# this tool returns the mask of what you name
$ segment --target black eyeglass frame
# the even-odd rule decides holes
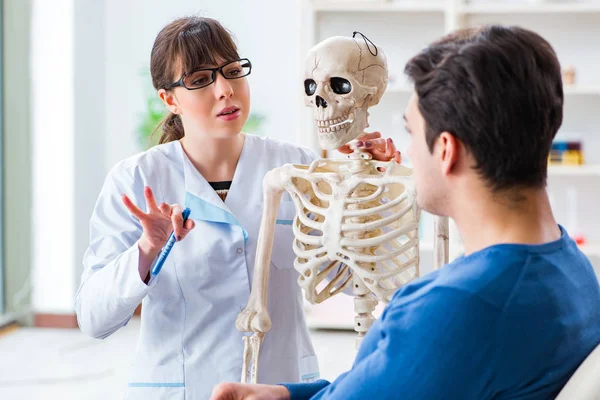
[[[205,85],[198,87],[190,88],[185,85],[184,80],[189,74],[183,74],[179,80],[171,84],[164,88],[166,90],[172,89],[179,86],[183,87],[188,90],[195,90],[203,88],[208,86],[212,84],[216,81],[216,73],[219,72],[224,78],[229,80],[240,79],[246,77],[250,74],[252,69],[252,65],[251,61],[247,58],[240,58],[242,59],[233,60],[226,63],[219,67],[213,68],[205,68],[196,70],[190,73],[195,73],[201,71],[212,71],[212,78],[211,82]],[[248,67],[249,69],[248,73],[244,75],[235,77],[226,77],[222,69],[236,62],[247,62],[247,66],[242,63],[242,68]]]

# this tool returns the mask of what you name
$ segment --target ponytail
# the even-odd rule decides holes
[[[165,119],[158,125],[157,130],[162,124],[162,134],[159,141],[159,144],[162,144],[178,140],[184,137],[184,130],[182,122],[180,116],[176,114],[169,113]]]

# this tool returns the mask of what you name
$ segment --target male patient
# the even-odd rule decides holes
[[[222,384],[215,388],[212,399],[547,399],[554,398],[587,355],[600,341],[600,286],[588,260],[553,216],[546,191],[547,163],[551,143],[563,120],[563,91],[558,58],[548,42],[535,33],[518,27],[489,26],[458,31],[430,45],[407,63],[405,71],[416,87],[405,114],[419,205],[428,212],[454,219],[465,244],[465,255],[442,268],[398,290],[384,312],[365,337],[352,368],[332,383],[322,380],[307,384],[258,385]]]

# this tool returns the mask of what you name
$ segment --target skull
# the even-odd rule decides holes
[[[313,108],[320,146],[327,150],[336,149],[360,136],[368,126],[368,108],[377,105],[387,86],[388,74],[386,58],[381,48],[367,43],[363,38],[331,37],[318,44],[310,50],[307,56],[304,85],[306,106]]]

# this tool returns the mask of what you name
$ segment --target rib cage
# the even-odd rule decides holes
[[[398,288],[419,276],[419,210],[416,204],[410,169],[391,163],[370,162],[370,173],[358,173],[347,170],[350,166],[349,161],[318,160],[309,167],[288,165],[280,168],[288,183],[286,189],[290,194],[297,210],[293,225],[294,238],[293,248],[296,255],[294,267],[300,273],[299,284],[304,290],[307,300],[313,303],[319,303],[339,293],[351,285],[355,274],[380,301],[387,302]],[[387,167],[386,172],[378,172],[377,167]]]

